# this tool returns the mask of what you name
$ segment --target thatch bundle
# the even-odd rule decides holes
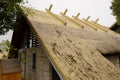
[[[111,63],[100,54],[102,53],[106,54],[109,53],[120,52],[120,47],[119,43],[120,39],[120,36],[117,35],[112,33],[98,32],[91,30],[71,28],[68,28],[63,26],[59,26],[48,24],[44,24],[32,21],[31,24],[43,45],[44,49],[47,50],[47,53],[57,68],[59,72],[63,75],[65,80],[119,80],[120,78],[120,71],[118,71],[112,63]]]

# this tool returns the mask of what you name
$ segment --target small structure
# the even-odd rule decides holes
[[[0,80],[22,80],[22,71],[19,63],[18,60],[14,59],[1,59],[0,62]]]
[[[116,24],[118,23],[116,22],[109,28],[112,30],[118,33],[120,33],[120,25]]]
[[[72,18],[71,18],[66,15],[68,10],[66,9],[61,15],[57,15],[51,12],[52,4],[49,9],[46,9],[47,12],[38,11],[36,10],[31,10],[35,13],[34,14],[26,16],[24,13],[19,21],[20,23],[16,29],[13,34],[12,41],[12,45],[17,48],[18,48],[20,52],[18,56],[22,67],[23,73],[23,78],[26,80],[120,80],[120,70],[102,55],[103,54],[113,53],[120,52],[120,35],[113,31],[97,23],[98,19],[94,21],[90,22],[89,20],[90,16],[86,19],[80,19],[78,18],[79,14],[78,14]]]
[[[115,65],[117,68],[120,68],[120,53],[118,52],[119,53],[115,52],[117,53],[112,53],[102,54],[102,55]]]
[[[120,68],[120,53],[118,52],[113,52],[115,53],[109,52],[111,53],[106,53],[102,55],[105,57],[113,63],[116,67]],[[118,33],[120,33],[120,27],[117,23],[116,21],[110,28],[112,30]]]

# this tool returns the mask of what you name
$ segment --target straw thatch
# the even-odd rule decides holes
[[[57,69],[64,79],[65,80],[120,80],[120,70],[116,69],[116,68],[114,65],[101,55],[102,54],[100,53],[105,54],[120,52],[120,37],[118,34],[110,32],[106,32],[98,29],[97,31],[94,30],[89,27],[89,25],[82,25],[85,27],[82,29],[80,29],[79,26],[73,25],[70,26],[72,27],[60,25],[58,21],[53,19],[53,17],[47,13],[39,12],[39,16],[34,14],[34,16],[29,16],[27,17],[28,21],[31,26],[31,27],[36,34],[39,39],[39,40],[42,45],[41,45],[44,49],[46,52],[46,53],[53,63]],[[69,21],[70,20],[65,19],[70,23],[73,23]]]
[[[11,74],[15,73],[22,72],[19,62],[17,59],[2,59],[0,60],[1,70],[3,71],[0,71],[2,75],[3,74]]]

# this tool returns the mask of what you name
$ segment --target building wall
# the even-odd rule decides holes
[[[1,60],[0,61],[0,80],[22,80],[22,77],[21,68],[18,61],[16,60],[18,59],[3,59]]]
[[[22,52],[20,56],[21,56],[21,65],[23,69],[23,77],[27,79],[25,80],[51,80],[52,78],[51,74],[52,76],[52,70],[51,65],[47,57],[44,53],[40,47],[36,47],[32,48],[26,49],[27,50],[23,52],[27,54],[25,55],[24,56]],[[33,70],[33,54],[36,54],[36,60],[34,62],[36,61],[36,67],[35,65]],[[26,55],[26,59],[25,57]]]
[[[116,31],[116,32],[120,33],[120,29],[119,27]]]
[[[106,58],[113,63],[116,67],[120,68],[120,55],[105,55]]]

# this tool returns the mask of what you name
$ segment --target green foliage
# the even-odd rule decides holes
[[[111,9],[114,16],[116,16],[117,21],[120,26],[120,0],[113,0],[112,2],[112,6],[109,8]]]
[[[10,30],[14,30],[15,25],[16,21],[17,15],[20,14],[21,10],[20,7],[20,3],[24,2],[22,1],[24,0],[0,0],[0,35],[3,35]]]
[[[17,55],[18,51],[18,49],[13,47],[10,43],[10,41],[6,40],[5,40],[1,42],[0,45],[0,52],[4,54],[3,58],[4,57],[13,58]],[[7,52],[7,56],[6,54]],[[16,54],[15,55],[15,53],[16,53]]]
[[[9,52],[10,42],[7,40],[3,41],[0,43],[0,51],[2,55],[3,53],[3,56],[1,57],[7,58],[9,56],[7,56]]]
[[[8,51],[8,50],[10,46],[10,41],[6,40],[5,40],[0,43],[0,47],[1,51]]]
[[[0,51],[1,52],[2,52],[1,48]]]
[[[17,58],[18,53],[18,49],[11,45],[10,45],[8,57],[11,58]]]

